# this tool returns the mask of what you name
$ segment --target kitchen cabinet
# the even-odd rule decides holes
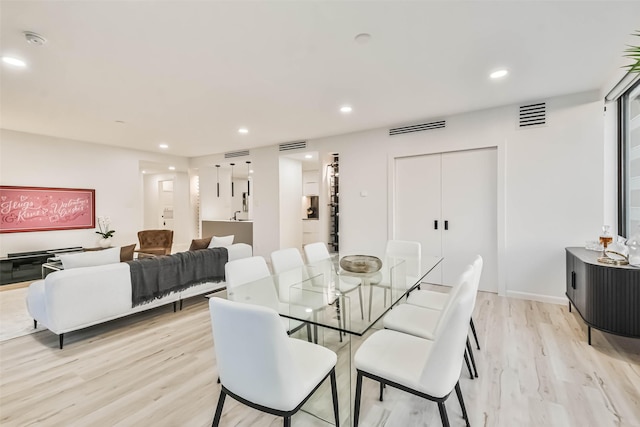
[[[316,219],[303,219],[303,245],[320,241],[320,232],[319,221]]]
[[[478,253],[483,257],[484,265],[480,286],[481,290],[497,292],[497,150],[493,148],[421,155],[408,157],[399,157],[394,160],[393,195],[393,239],[420,241],[423,255],[436,255],[445,258],[440,266],[427,276],[426,281],[434,283],[453,284],[467,265]]]
[[[569,300],[569,309],[575,308],[588,327],[587,340],[591,346],[591,327],[610,333],[629,337],[640,338],[640,269],[630,266],[616,266],[600,263],[596,260],[602,253],[587,250],[579,247],[566,248],[566,295]]]

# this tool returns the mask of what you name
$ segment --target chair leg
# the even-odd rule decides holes
[[[226,397],[226,393],[222,390],[221,390],[217,406],[212,425],[212,427],[217,427],[219,424],[225,399]]]
[[[478,374],[475,361],[473,351],[470,342],[469,338],[467,336],[467,339],[466,346],[469,353],[469,357],[470,357],[476,379],[478,376]]]
[[[306,327],[307,333],[308,342],[312,343],[313,337],[310,324],[308,323],[306,323]]]
[[[180,299],[179,310],[182,311],[183,307],[183,301],[184,300]]]
[[[438,402],[438,406],[443,426],[444,427],[450,427],[450,426],[445,406],[444,402]]]
[[[338,403],[337,386],[335,368],[332,371],[330,376],[332,393],[333,404],[335,419],[335,423],[336,427],[339,427],[339,410]]]
[[[175,313],[177,311],[176,308],[176,303],[174,300],[173,305],[173,312]]]
[[[463,415],[463,417],[466,423],[466,427],[470,427],[470,426],[466,409],[461,391],[459,381],[458,381],[455,386],[456,394],[458,398],[461,408]]]
[[[380,392],[379,399],[382,403],[383,399],[384,385],[381,381],[379,386],[380,390]]]
[[[34,329],[38,328],[37,327],[37,320],[34,319],[33,321],[34,323],[33,322],[34,326]]]
[[[464,355],[464,359],[466,363],[469,373],[471,379],[473,380],[474,378],[473,372],[472,371],[471,366],[469,362],[468,353],[466,349],[465,350]]]
[[[360,307],[361,313],[361,317],[363,321],[364,319],[364,315],[363,300],[363,296],[362,285],[360,285],[359,287],[358,285],[359,295]]]
[[[354,427],[358,427],[361,398],[362,380],[362,374],[358,371],[357,377],[355,397],[354,408]]]
[[[284,416],[284,427],[290,427],[291,425],[291,418],[290,416],[286,416],[285,418]]]
[[[60,334],[59,337],[59,349],[62,349],[63,348],[63,344],[64,334]]]
[[[480,350],[479,342],[474,324],[472,317],[470,320],[470,324],[473,335],[477,346],[477,349]]]

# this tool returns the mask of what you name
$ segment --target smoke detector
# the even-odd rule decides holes
[[[32,45],[40,46],[44,45],[47,41],[45,38],[38,34],[30,31],[26,31],[23,33],[25,37],[27,42]]]

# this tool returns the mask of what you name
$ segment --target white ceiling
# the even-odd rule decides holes
[[[500,105],[540,100],[550,96],[604,88],[625,62],[622,55],[626,45],[640,41],[629,34],[640,28],[640,1],[445,1],[259,2],[172,1],[0,1],[0,54],[20,57],[28,63],[26,70],[0,65],[1,124],[3,128],[157,152],[159,142],[170,144],[169,153],[191,157],[332,135],[435,118]],[[22,32],[29,30],[43,35],[49,42],[40,48],[26,43]],[[501,81],[489,81],[489,71],[506,66],[511,74]],[[353,40],[358,33],[371,33],[370,43],[360,44]],[[353,113],[344,116],[338,110],[343,103],[353,105]],[[236,132],[242,125],[251,131],[245,136]]]

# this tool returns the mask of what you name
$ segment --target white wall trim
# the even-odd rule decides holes
[[[561,305],[567,305],[569,301],[566,297],[556,297],[540,294],[528,293],[524,292],[512,291],[507,291],[506,296],[511,298],[515,298],[528,300]]]

